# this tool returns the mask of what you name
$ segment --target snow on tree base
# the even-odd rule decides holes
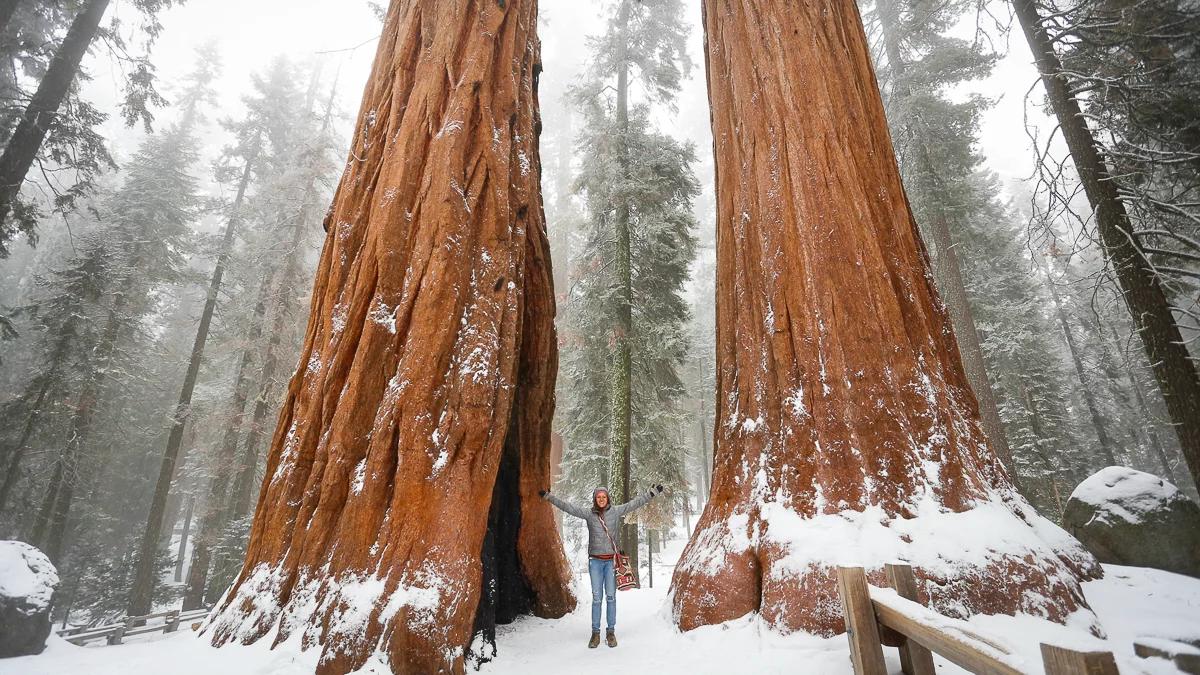
[[[445,626],[440,625],[438,608],[451,601],[457,590],[451,581],[429,570],[423,571],[420,582],[409,585],[391,583],[373,574],[344,574],[336,578],[328,575],[328,567],[303,576],[290,593],[281,593],[285,584],[282,571],[260,563],[237,588],[235,596],[218,604],[223,609],[212,616],[201,632],[211,633],[215,644],[234,642],[249,644],[269,635],[273,646],[298,639],[300,651],[315,648],[321,651],[320,663],[342,658],[346,653],[372,654],[385,664],[383,637],[391,632],[368,629],[389,625],[399,617],[409,631],[445,639]],[[446,664],[454,663],[463,655],[461,648],[448,648],[443,656]],[[312,622],[314,616],[330,617],[326,622]],[[365,644],[368,635],[375,635],[374,644]],[[286,606],[281,606],[276,599],[287,596]]]
[[[849,510],[806,518],[779,502],[764,502],[753,515],[738,511],[696,533],[678,565],[672,599],[676,622],[685,630],[730,619],[750,611],[757,611],[775,628],[784,632],[803,631],[826,636],[842,632],[844,627],[836,580],[837,566],[865,566],[872,584],[887,586],[883,565],[899,561],[913,566],[922,598],[942,614],[962,618],[978,614],[1028,614],[1061,623],[1087,607],[1079,582],[1103,575],[1094,558],[1066,532],[1038,514],[1016,495],[1006,499],[979,503],[962,512],[949,511],[930,498],[915,505],[913,518],[893,517],[874,505],[862,511]]]

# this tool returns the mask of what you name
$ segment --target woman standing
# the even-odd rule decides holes
[[[608,489],[600,486],[594,490],[591,508],[587,509],[566,502],[543,490],[539,494],[564,512],[584,520],[588,528],[589,573],[592,593],[592,631],[588,648],[598,648],[602,595],[607,597],[607,623],[606,644],[610,647],[617,647],[617,641],[615,636],[616,608],[615,556],[617,552],[614,546],[615,537],[611,533],[619,531],[621,517],[646,505],[655,495],[663,493],[663,485],[656,485],[652,490],[624,504],[611,505]]]

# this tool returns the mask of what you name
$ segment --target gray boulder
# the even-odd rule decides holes
[[[1099,471],[1082,482],[1073,492],[1064,509],[1063,526],[1103,563],[1150,567],[1200,578],[1200,508],[1170,483],[1151,474],[1124,467],[1110,466]]]
[[[0,658],[38,654],[42,652],[51,629],[51,610],[54,593],[59,583],[57,571],[47,557],[35,547],[19,541],[0,541]]]

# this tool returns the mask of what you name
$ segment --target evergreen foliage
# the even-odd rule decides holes
[[[563,423],[566,442],[561,483],[572,497],[585,502],[596,485],[620,485],[620,461],[612,443],[614,378],[624,377],[614,359],[623,291],[615,266],[622,253],[615,227],[617,218],[628,217],[632,299],[629,344],[631,359],[631,481],[643,488],[660,483],[682,494],[687,485],[684,470],[686,447],[679,431],[688,413],[680,370],[689,353],[689,309],[683,294],[695,246],[692,201],[700,189],[690,166],[696,161],[692,147],[654,129],[651,105],[672,107],[683,75],[690,66],[685,50],[686,31],[679,2],[647,3],[616,2],[605,35],[592,40],[589,79],[573,92],[584,121],[577,146],[581,164],[575,185],[585,197],[586,221],[581,248],[571,260],[572,275],[560,324],[562,337]],[[620,90],[623,69],[635,69],[644,102],[629,108]],[[656,528],[665,526],[669,512],[648,510],[639,517]]]
[[[1136,231],[1136,241],[1155,264],[1155,271],[1166,283],[1186,338],[1194,338],[1200,325],[1200,275],[1195,271],[1200,258],[1200,39],[1200,5],[1182,0],[1101,0],[1074,5],[1043,23],[1060,44],[1063,67],[1069,71],[1088,118],[1119,186]]]

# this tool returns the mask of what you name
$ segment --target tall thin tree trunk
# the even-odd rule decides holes
[[[98,31],[101,20],[110,0],[88,0],[74,20],[43,76],[35,93],[0,157],[0,258],[8,255],[7,242],[17,229],[4,225],[13,211],[13,205],[28,172],[34,162],[59,108],[67,96],[78,73],[81,62]]]
[[[1055,311],[1065,338],[1075,371],[1080,382],[1080,392],[1083,397],[1105,461],[1110,465],[1118,465],[1114,445],[1107,431],[1095,393],[1099,387],[1084,366],[1080,349],[1077,344],[1067,315],[1048,264],[1036,253],[1035,257],[1045,276]],[[1090,469],[1085,465],[1084,469]]]
[[[230,483],[234,473],[238,446],[244,421],[249,389],[251,384],[250,371],[255,351],[261,337],[269,291],[274,281],[274,271],[269,271],[262,279],[248,332],[247,346],[243,351],[235,379],[230,408],[232,415],[224,430],[218,452],[213,463],[215,472],[209,482],[209,488],[202,513],[200,529],[194,541],[193,551],[183,603],[183,610],[199,608],[214,599],[209,596],[209,569],[213,562],[213,548],[230,516]]]
[[[0,513],[2,513],[19,474],[18,470],[25,453],[27,444],[35,429],[48,393],[60,370],[74,333],[77,319],[72,318],[65,324],[48,357],[48,370],[40,376],[42,380],[20,435],[15,444],[6,447],[0,454],[0,458],[7,458],[5,475],[0,488]]]
[[[1129,356],[1121,347],[1114,330],[1106,330],[1105,334],[1115,352],[1120,355],[1125,372],[1139,412],[1145,425],[1145,432],[1153,453],[1159,462],[1163,472],[1162,477],[1173,483],[1178,482],[1167,456],[1164,446],[1159,436],[1140,381],[1134,366],[1130,361]]]
[[[700,475],[702,488],[701,496],[706,502],[711,489],[712,457],[709,447],[709,432],[707,426],[707,414],[706,397],[700,396],[700,410],[701,469]]]
[[[556,161],[553,173],[555,190],[555,211],[558,221],[553,223],[552,256],[556,262],[554,284],[556,289],[567,289],[571,276],[570,262],[572,258],[571,240],[575,223],[574,219],[566,217],[571,208],[573,172],[571,166],[574,157],[573,114],[573,105],[569,97],[563,95],[560,102],[563,124],[559,130]],[[560,512],[556,511],[556,518]]]
[[[6,453],[0,455],[7,458],[4,478],[0,488],[0,514],[4,509],[9,495],[16,482],[19,472],[20,463],[23,458],[27,445],[41,413],[41,409],[53,380],[50,373],[43,375],[42,381],[24,424],[21,433],[16,442],[8,448]]]
[[[229,519],[233,521],[245,517],[250,510],[262,440],[272,409],[271,402],[275,399],[276,383],[280,366],[281,337],[293,312],[290,297],[299,283],[298,249],[304,229],[302,220],[298,219],[289,253],[275,290],[275,304],[272,321],[268,332],[269,338],[263,357],[263,364],[260,372],[259,385],[242,453],[236,465]]]
[[[1071,85],[1052,46],[1033,0],[1012,0],[1015,12],[1028,41],[1084,190],[1095,213],[1097,229],[1105,256],[1111,265],[1156,378],[1194,483],[1200,489],[1200,376],[1184,342],[1159,278],[1136,242],[1125,206],[1071,89]]]
[[[160,470],[142,539],[129,601],[128,613],[133,616],[148,614],[153,600],[155,568],[154,564],[161,534],[167,500],[177,463],[181,462],[181,452],[184,429],[190,414],[191,402],[226,266],[232,250],[242,202],[251,176],[253,160],[247,158],[208,288],[205,304],[200,319],[167,442],[160,465]]]
[[[32,540],[56,566],[64,555],[64,542],[75,489],[78,481],[80,456],[89,437],[96,409],[116,346],[121,326],[120,315],[125,305],[125,293],[120,293],[115,299],[107,324],[94,352],[92,364],[78,397],[69,437],[56,466],[47,490],[47,497],[36,524]]]
[[[227,524],[238,521],[248,516],[252,505],[263,438],[275,398],[281,360],[282,337],[293,314],[291,295],[300,284],[299,250],[306,226],[311,221],[306,215],[306,209],[302,207],[300,216],[293,219],[292,235],[274,286],[270,289],[273,301],[272,318],[268,332],[269,338],[264,351],[257,392],[242,450],[235,463],[231,495],[224,520]],[[241,561],[223,555],[219,555],[213,566],[221,578],[227,578]],[[310,185],[305,200],[309,198],[314,187]]]
[[[632,319],[631,214],[627,201],[622,196],[615,206],[615,274],[617,287],[617,323],[614,329],[614,352],[611,377],[612,388],[610,444],[618,503],[632,500],[631,472],[632,466],[632,355],[631,351]],[[618,164],[622,179],[627,179],[630,173],[628,152],[629,86],[629,70],[627,60],[627,48],[630,0],[621,0],[618,16],[616,111],[619,135]],[[622,527],[622,547],[630,557],[632,569],[638,569],[638,527],[636,523],[625,523]]]
[[[655,529],[648,529],[647,532],[648,537],[647,556],[648,587],[652,589],[654,586],[654,575],[653,573],[654,563]]]
[[[1038,408],[1028,385],[1027,379],[1023,377],[1021,388],[1030,425],[1034,438],[1035,452],[1042,462],[1043,475],[1051,483],[1051,491],[1055,499],[1056,514],[1056,520],[1061,521],[1063,505],[1059,496],[1058,481],[1058,468],[1055,462],[1045,452],[1043,444],[1047,437]]]
[[[193,516],[195,497],[194,493],[189,491],[186,498],[186,505],[184,511],[184,516],[180,539],[177,550],[176,560],[174,572],[174,581],[177,582],[181,581],[187,547]]]

